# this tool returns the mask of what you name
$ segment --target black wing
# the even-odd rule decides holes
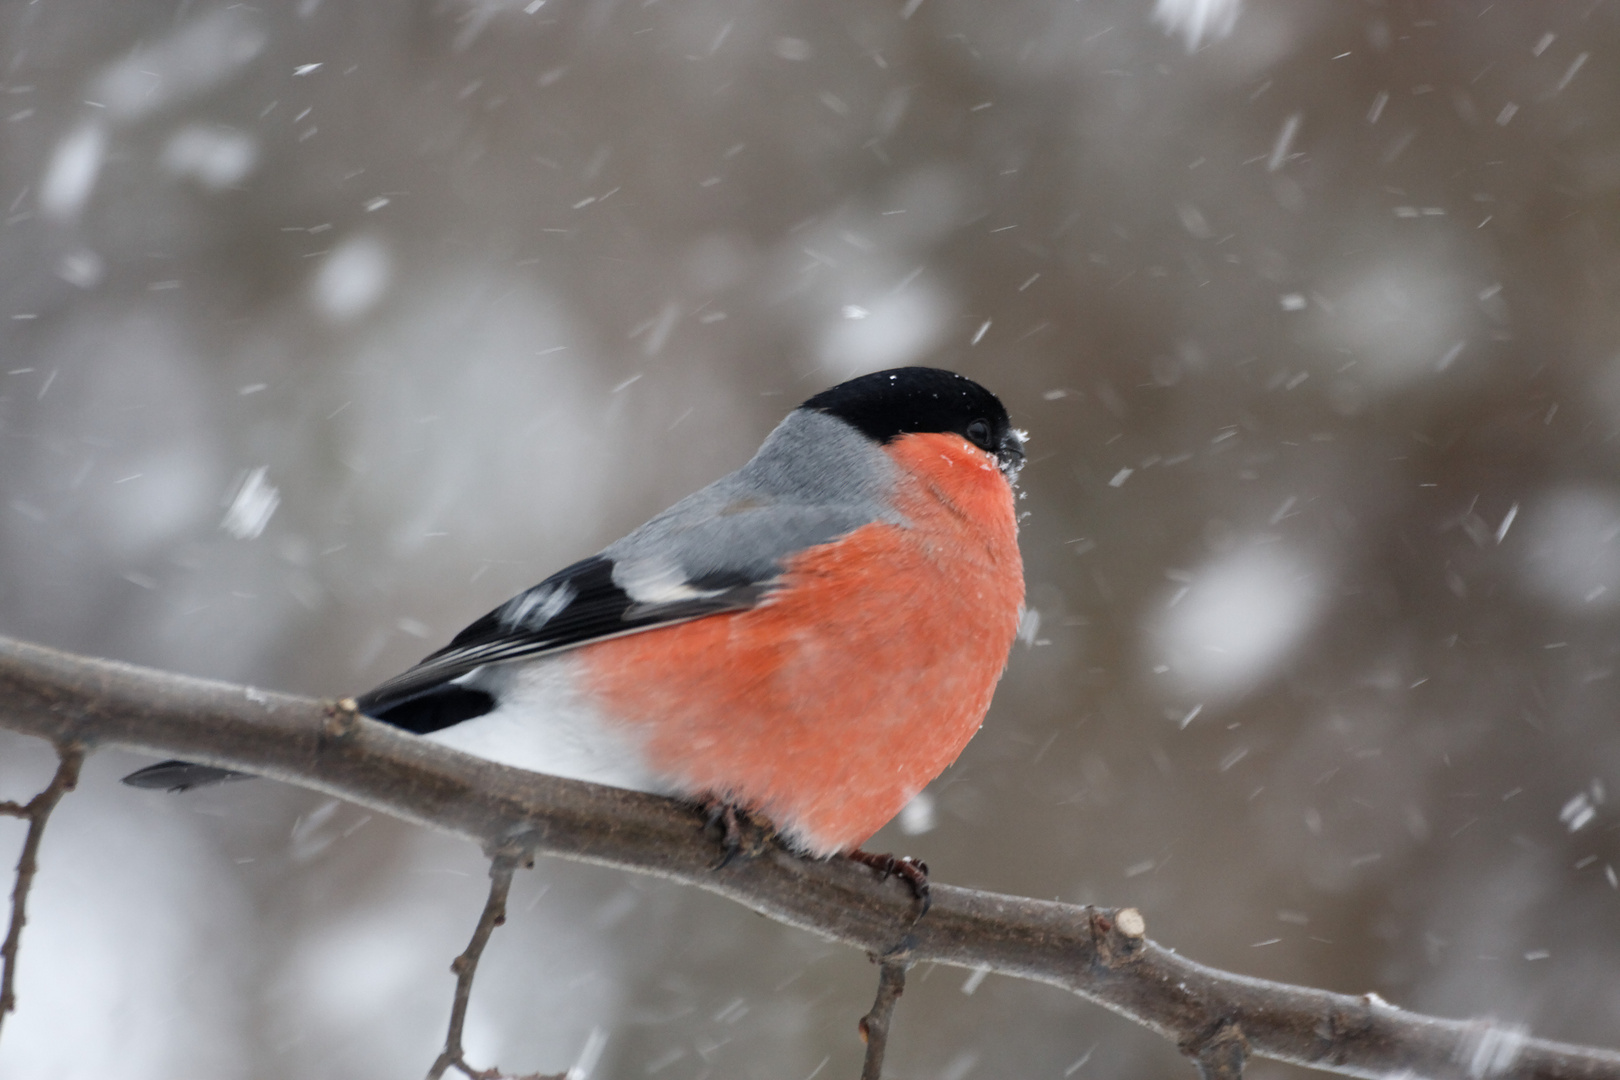
[[[357,699],[360,712],[420,734],[438,730],[488,712],[495,702],[487,692],[451,682],[481,666],[562,651],[585,643],[723,612],[751,608],[764,597],[771,583],[744,579],[749,575],[718,575],[685,583],[682,597],[652,603],[636,601],[613,580],[614,560],[600,554],[567,567],[467,626],[444,648]]]

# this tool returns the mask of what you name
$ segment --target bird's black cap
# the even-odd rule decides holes
[[[955,433],[999,457],[1007,468],[1022,464],[1022,437],[1012,428],[1006,409],[995,395],[971,379],[946,370],[922,367],[906,367],[877,372],[852,379],[819,393],[804,403],[803,408],[820,411],[844,420],[880,444],[886,444],[903,435],[918,433]]]

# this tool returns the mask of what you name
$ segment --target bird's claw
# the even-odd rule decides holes
[[[910,856],[896,856],[892,854],[875,854],[857,849],[847,855],[851,860],[873,869],[885,880],[892,876],[899,877],[907,883],[920,906],[917,916],[919,920],[929,910],[931,899],[927,864]]]
[[[773,827],[738,804],[715,797],[709,797],[699,802],[699,808],[705,815],[705,830],[720,826],[721,857],[709,868],[716,871],[726,867],[740,854],[752,857],[764,851],[774,833]]]

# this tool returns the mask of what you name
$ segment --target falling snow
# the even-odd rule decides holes
[[[220,527],[239,540],[251,540],[261,535],[280,503],[280,493],[266,481],[267,469],[260,466],[241,475],[236,484]]]
[[[910,801],[869,848],[924,857],[941,882],[1159,912],[1164,941],[1258,974],[1374,991],[1365,1001],[1471,1017],[1453,1056],[1474,1080],[1514,1073],[1530,1031],[1613,1045],[1620,840],[1613,809],[1620,681],[1620,344],[1611,311],[1620,33],[1603,7],[1348,5],[1334,13],[1226,0],[1035,4],[572,4],[478,0],[356,13],[330,0],[152,9],[28,5],[0,79],[7,343],[0,378],[0,604],[7,634],[254,685],[253,692],[357,693],[444,645],[458,628],[741,462],[794,404],[844,377],[912,363],[962,370],[995,390],[1031,441],[1016,501],[1027,605],[989,716],[958,763]],[[265,780],[173,800],[134,798],[115,778],[145,759],[105,752],[55,822],[23,948],[19,1011],[0,1039],[0,1076],[375,1079],[422,1073],[442,1038],[449,964],[480,904],[486,865],[473,847]],[[587,1077],[854,1076],[871,971],[862,957],[669,884],[556,860],[520,874],[467,1021],[478,1065]],[[890,1072],[921,1077],[1153,1075],[1172,1050],[1095,1009],[1009,978],[922,964],[900,1009]],[[0,799],[26,793],[40,749],[0,733]]]

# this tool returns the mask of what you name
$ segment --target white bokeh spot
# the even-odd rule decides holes
[[[161,158],[164,168],[174,177],[193,181],[209,191],[220,191],[239,183],[249,175],[257,164],[259,155],[257,142],[250,135],[228,128],[193,123],[181,128],[172,135],[165,147]]]
[[[838,315],[824,328],[818,352],[822,365],[837,378],[847,378],[867,372],[914,363],[939,344],[945,333],[952,305],[942,288],[920,279],[897,292],[839,308]],[[862,312],[858,318],[849,316],[845,310],[852,307]]]
[[[60,220],[70,220],[78,216],[93,191],[106,155],[106,135],[102,125],[87,123],[73,130],[57,144],[41,181],[39,204],[46,216]]]
[[[388,248],[379,238],[366,235],[349,238],[342,242],[327,256],[312,281],[311,298],[318,310],[333,321],[346,322],[360,317],[381,301],[386,294],[393,278],[393,260]]]
[[[87,97],[100,105],[114,122],[137,122],[170,105],[202,93],[231,78],[262,52],[268,36],[246,9],[229,6],[191,20],[160,41],[138,49],[107,66],[91,83]]]
[[[1571,487],[1550,494],[1520,514],[1526,538],[1526,553],[1523,567],[1525,584],[1532,593],[1571,613],[1607,612],[1620,602],[1620,492],[1596,487]]]
[[[1313,306],[1320,343],[1333,352],[1334,370],[1341,370],[1348,355],[1355,363],[1344,370],[1368,391],[1390,392],[1452,367],[1465,353],[1472,324],[1472,306],[1460,284],[1461,276],[1456,267],[1417,261],[1392,260],[1377,265],[1329,292],[1326,303]]]
[[[1275,544],[1246,546],[1223,556],[1198,571],[1166,598],[1166,610],[1154,633],[1153,654],[1183,688],[1204,698],[1239,694],[1270,675],[1299,646],[1323,607],[1318,572],[1311,562]]]
[[[1180,37],[1188,51],[1192,52],[1207,40],[1214,40],[1231,35],[1241,9],[1241,0],[1156,0],[1152,17],[1166,32]]]

